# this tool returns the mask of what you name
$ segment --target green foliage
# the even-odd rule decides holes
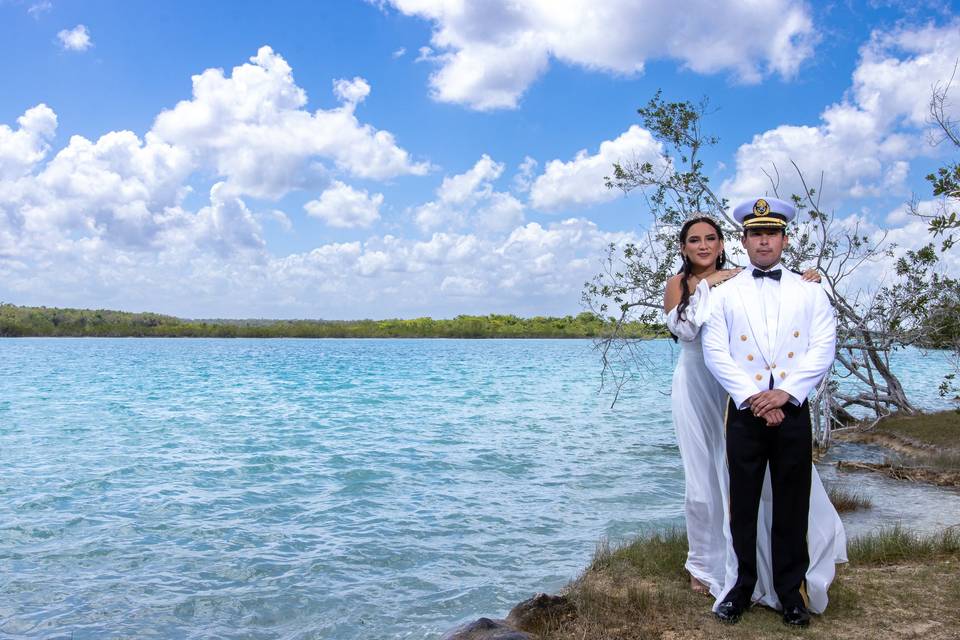
[[[941,197],[939,209],[934,215],[929,216],[917,213],[929,221],[929,230],[935,237],[943,235],[942,250],[945,251],[953,247],[955,239],[951,231],[960,228],[960,221],[956,209],[957,205],[960,201],[960,164],[954,160],[925,177],[931,184],[934,197]],[[948,96],[957,73],[960,63],[955,63],[953,71],[947,81],[937,83],[933,86],[929,105],[931,120],[939,129],[939,135],[931,133],[931,143],[935,146],[945,142],[950,144],[955,152],[960,146],[960,130],[957,122],[952,116],[952,101]]]
[[[944,198],[945,207],[938,215],[933,216],[929,221],[929,230],[935,236],[945,236],[941,247],[945,251],[953,247],[956,241],[951,231],[960,228],[960,220],[956,211],[950,211],[945,208],[950,204],[955,206],[960,199],[960,163],[953,164],[938,168],[936,172],[926,176],[927,181],[931,183],[934,195]]]
[[[939,285],[939,291],[930,304],[930,310],[923,326],[926,336],[926,343],[936,347],[953,349],[957,364],[952,372],[944,376],[939,386],[940,395],[960,401],[960,388],[957,383],[957,377],[960,372],[960,286],[956,279],[943,278]],[[953,160],[926,176],[934,196],[940,198],[936,212],[932,215],[924,215],[914,208],[913,213],[928,221],[930,232],[934,238],[942,237],[941,251],[945,253],[954,247],[956,240],[952,232],[960,227],[960,220],[956,208],[960,200],[960,163]],[[957,127],[957,122],[952,118],[948,94],[958,69],[957,63],[948,81],[934,85],[930,102],[930,113],[933,123],[939,127],[941,132],[939,139],[935,136],[931,138],[933,146],[948,141],[955,152],[960,148],[960,132]]]
[[[657,222],[671,226],[678,226],[692,213],[708,214],[723,222],[726,203],[716,197],[709,187],[709,179],[703,172],[703,163],[699,156],[703,150],[718,144],[719,138],[703,134],[701,130],[702,121],[708,110],[708,102],[705,97],[698,105],[690,101],[665,102],[662,97],[662,91],[658,90],[654,96],[645,106],[638,109],[643,125],[667,150],[656,165],[650,162],[627,162],[614,164],[614,176],[606,178],[606,187],[620,189],[625,192],[642,189]]]
[[[955,164],[938,168],[937,172],[926,176],[926,179],[931,182],[934,196],[943,196],[960,199],[960,164]]]
[[[602,334],[609,321],[586,311],[576,316],[521,318],[513,315],[461,316],[451,319],[434,319],[430,318],[340,321],[308,320],[188,320],[152,313],[132,313],[115,311],[28,307],[0,303],[0,337],[244,337],[265,338],[282,337],[305,338],[590,338]],[[635,338],[648,338],[666,335],[660,327],[631,322],[625,329]]]
[[[650,324],[660,321],[663,292],[667,279],[676,272],[679,250],[677,234],[684,221],[693,214],[708,215],[716,220],[728,239],[735,237],[735,226],[726,217],[726,202],[715,195],[709,186],[709,177],[703,173],[702,151],[717,144],[719,138],[702,134],[701,127],[708,103],[705,98],[698,104],[689,101],[665,102],[659,90],[646,105],[638,109],[643,125],[665,149],[658,162],[640,161],[621,162],[613,165],[613,176],[605,178],[607,187],[619,189],[625,192],[640,191],[654,223],[643,243],[628,243],[621,247],[610,244],[604,272],[585,284],[582,299],[586,306],[603,316],[612,311],[620,313],[620,322],[637,321]],[[736,247],[736,243],[729,243],[728,250]]]
[[[956,350],[960,342],[960,280],[953,278],[934,275],[932,278],[934,286],[934,293],[925,297],[922,303],[926,305],[924,309],[923,336],[922,344],[927,347]]]

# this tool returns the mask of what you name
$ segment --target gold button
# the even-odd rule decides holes
[[[793,358],[794,356],[794,352],[789,352],[788,354],[788,358]]]
[[[748,354],[746,358],[747,358],[748,361],[752,361],[754,360],[754,356],[752,354]]]
[[[758,380],[759,381],[763,379],[763,376],[761,374],[757,374],[755,377],[757,381]]]
[[[780,374],[781,379],[784,379],[786,377],[787,373],[784,371],[783,370]]]
[[[747,336],[745,335],[741,335],[740,339],[742,340],[740,341],[745,341],[747,340]]]
[[[799,337],[800,334],[799,331],[794,331],[793,335],[795,336],[793,337]]]
[[[778,366],[775,364],[771,364],[770,367],[772,369],[774,369]]]

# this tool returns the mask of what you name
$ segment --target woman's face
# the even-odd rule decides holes
[[[723,243],[719,235],[711,224],[704,222],[699,222],[692,225],[689,229],[681,251],[690,261],[694,267],[704,268],[714,266],[723,248]]]

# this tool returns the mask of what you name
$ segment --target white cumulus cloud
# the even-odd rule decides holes
[[[662,145],[655,140],[648,130],[633,124],[628,130],[613,140],[600,142],[598,153],[590,155],[587,150],[580,150],[572,160],[566,162],[558,159],[547,162],[542,173],[532,184],[529,195],[530,203],[534,208],[546,211],[553,211],[610,201],[618,197],[619,192],[606,187],[604,177],[612,175],[612,165],[617,162],[646,161],[656,164],[661,162]]]
[[[224,176],[227,190],[235,194],[278,199],[293,189],[314,187],[327,181],[328,168],[317,160],[329,160],[339,170],[358,177],[380,179],[410,174],[421,175],[429,170],[428,164],[413,161],[408,152],[396,145],[393,134],[359,122],[353,108],[370,93],[369,84],[361,78],[335,81],[334,91],[344,103],[341,107],[311,113],[303,108],[308,100],[305,91],[294,83],[291,66],[269,47],[262,47],[249,63],[235,67],[228,78],[221,69],[209,69],[193,77],[193,98],[181,102],[157,117],[152,131],[159,139],[189,150],[197,162],[211,165],[219,176]]]
[[[946,25],[875,33],[861,49],[859,62],[853,74],[852,85],[844,100],[826,107],[817,125],[783,125],[756,135],[750,143],[742,145],[736,153],[736,175],[723,184],[721,191],[733,201],[771,192],[771,185],[763,170],[772,173],[775,164],[781,179],[780,194],[800,193],[801,185],[790,162],[795,162],[814,186],[818,186],[823,173],[822,194],[835,202],[872,196],[908,195],[905,183],[909,169],[909,159],[932,152],[924,134],[928,126],[928,110],[932,86],[948,80],[960,55],[960,21]]]
[[[343,102],[349,104],[357,104],[363,101],[369,95],[371,88],[368,82],[364,79],[360,77],[355,77],[351,80],[340,79],[333,81],[334,91],[335,95]]]
[[[200,244],[206,243],[221,255],[228,255],[237,250],[259,250],[264,248],[265,243],[260,235],[260,226],[244,202],[239,198],[230,196],[224,193],[223,183],[217,183],[212,188],[210,194],[210,205],[199,210],[193,223],[193,239]]]
[[[502,232],[510,229],[523,221],[525,208],[522,202],[512,195],[504,192],[493,192],[477,211],[476,216],[477,227],[485,231]]]
[[[65,29],[58,32],[57,36],[63,49],[71,51],[83,52],[90,48],[93,44],[86,26],[80,24],[69,30]]]
[[[326,244],[310,252],[287,256],[271,262],[266,275],[269,286],[262,279],[249,284],[253,287],[263,286],[266,299],[285,299],[315,315],[334,317],[329,309],[335,305],[337,317],[383,317],[421,315],[424,308],[431,308],[434,316],[474,313],[505,312],[525,314],[544,313],[568,313],[574,309],[582,284],[600,269],[600,258],[609,243],[637,239],[631,234],[603,232],[587,219],[570,219],[545,226],[532,222],[502,234],[486,238],[473,234],[437,232],[424,241],[388,236],[373,237],[362,243]],[[331,295],[324,298],[300,293],[315,288]]]
[[[880,287],[893,285],[897,278],[895,268],[896,261],[910,250],[917,250],[934,240],[928,230],[928,222],[920,217],[904,213],[903,207],[897,207],[885,217],[890,226],[882,226],[861,215],[853,214],[836,219],[836,227],[867,237],[868,241],[892,252],[892,256],[881,255],[872,260],[861,262],[840,287],[847,293],[858,292],[861,302]],[[937,272],[952,276],[960,270],[960,251],[950,250],[940,255],[941,261],[934,267]],[[943,201],[925,200],[916,203],[917,210],[925,215],[939,212]]]
[[[17,120],[19,127],[16,131],[7,125],[0,124],[0,180],[20,177],[29,173],[41,161],[45,158],[50,148],[49,143],[57,129],[57,116],[46,104],[40,104],[28,110]]]
[[[630,74],[642,72],[648,59],[671,59],[698,73],[728,72],[742,82],[757,82],[771,74],[794,77],[803,61],[811,57],[817,37],[808,5],[798,0],[755,0],[749,4],[732,0],[697,0],[685,3],[680,11],[674,4],[613,0],[567,0],[563,2],[496,0],[481,3],[456,0],[388,0],[398,11],[433,23],[432,48],[422,47],[419,60],[431,61],[440,66],[430,79],[435,100],[464,104],[476,109],[514,108],[527,88],[547,70],[551,59],[609,73]]]
[[[256,211],[247,196],[280,197],[301,185],[333,184],[311,207],[331,225],[365,226],[377,220],[384,196],[355,190],[331,176],[341,172],[375,179],[426,172],[427,164],[411,161],[409,153],[397,146],[392,135],[357,120],[352,108],[369,94],[370,85],[360,78],[334,83],[344,105],[330,110],[306,111],[306,94],[294,83],[289,65],[266,46],[248,63],[236,67],[230,76],[215,68],[194,76],[194,96],[159,114],[152,129],[141,136],[131,131],[111,131],[93,140],[74,134],[59,151],[51,147],[57,131],[57,114],[43,103],[26,110],[13,126],[0,123],[0,264],[11,273],[47,268],[70,271],[78,259],[101,265],[103,271],[87,275],[113,282],[106,274],[119,265],[158,262],[157,278],[182,260],[181,269],[222,267],[241,256],[250,265],[260,264],[268,255],[260,224],[264,219],[290,229],[290,218],[278,210]],[[209,202],[187,205],[189,195],[201,189],[209,189]],[[147,275],[140,274],[117,285],[123,288],[142,281]],[[55,281],[47,291],[63,290]]]
[[[424,232],[442,227],[449,228],[460,228],[471,222],[485,231],[502,231],[522,222],[524,205],[511,194],[495,191],[493,184],[503,173],[505,165],[495,161],[485,153],[471,169],[461,174],[446,177],[436,192],[437,198],[416,208],[414,212],[414,221]]]
[[[529,192],[533,184],[534,174],[538,165],[537,160],[529,156],[525,156],[516,173],[513,178],[513,188],[517,191],[523,193]]]
[[[107,133],[94,143],[80,136],[72,136],[69,143],[37,172],[11,182],[0,182],[0,207],[8,212],[7,219],[18,232],[24,234],[24,247],[34,241],[64,237],[106,238],[121,245],[149,246],[157,242],[157,235],[166,224],[186,193],[184,182],[191,170],[188,153],[148,136],[145,142],[129,131]]]
[[[303,206],[309,215],[319,218],[332,227],[344,228],[363,227],[368,227],[380,219],[380,208],[384,200],[384,196],[378,193],[371,196],[366,190],[357,190],[341,181],[334,181],[331,186],[322,193],[319,199],[309,201]]]
[[[599,269],[599,259],[608,243],[636,239],[627,234],[603,232],[588,220],[572,219],[548,225],[530,223],[500,236],[484,238],[474,234],[436,233],[423,240],[382,235],[359,242],[327,243],[305,252],[273,257],[257,249],[257,233],[241,203],[219,190],[211,195],[209,210],[195,219],[199,229],[213,233],[202,241],[215,248],[217,237],[233,227],[244,239],[228,253],[190,249],[172,234],[162,250],[149,252],[120,247],[95,239],[63,241],[49,248],[42,261],[21,263],[0,257],[0,291],[4,299],[29,304],[157,310],[189,317],[312,317],[316,318],[411,317],[426,313],[441,318],[463,313],[567,314],[575,311],[581,285]]]

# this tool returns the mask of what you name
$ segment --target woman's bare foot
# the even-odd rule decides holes
[[[690,585],[692,590],[697,593],[704,594],[709,594],[709,587],[691,575],[690,578]]]

